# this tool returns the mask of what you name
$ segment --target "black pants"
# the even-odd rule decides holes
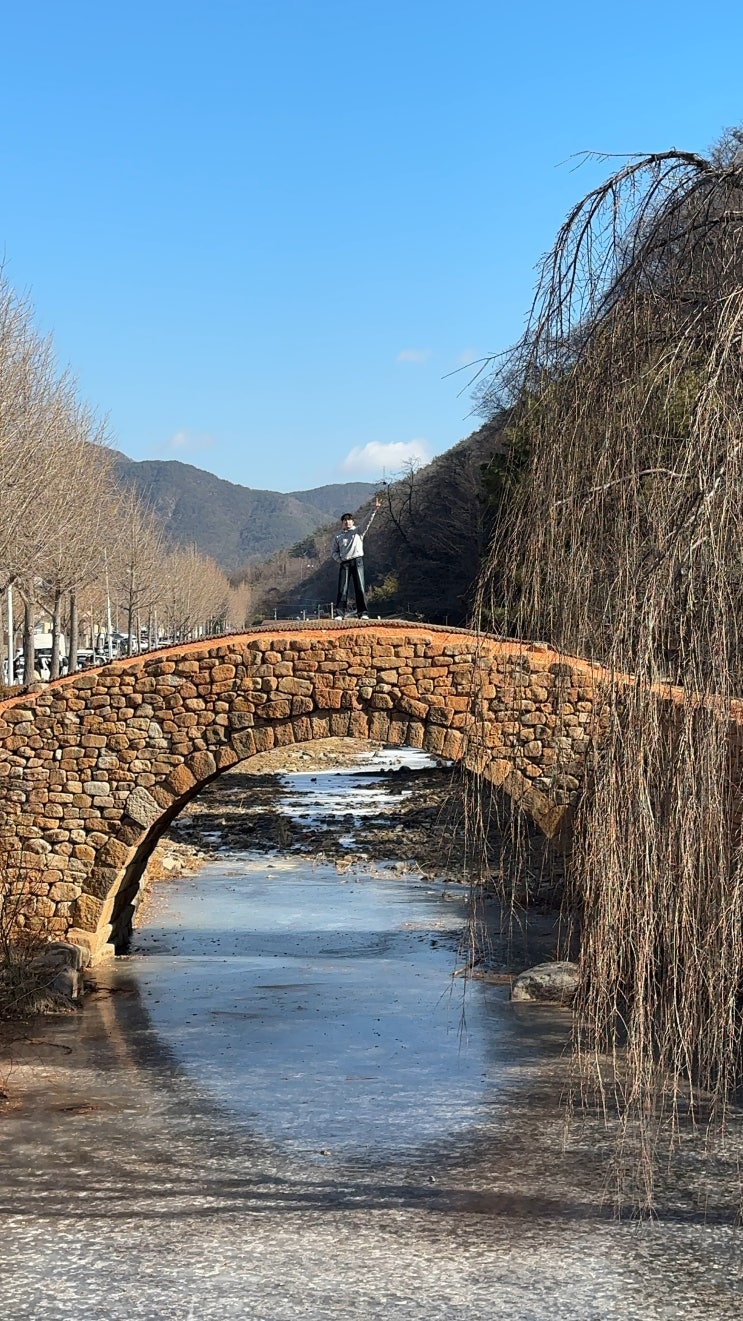
[[[359,616],[367,612],[367,606],[365,593],[364,570],[363,557],[340,562],[336,608],[338,612],[345,614],[347,609],[349,590],[352,581],[355,593],[357,612]]]

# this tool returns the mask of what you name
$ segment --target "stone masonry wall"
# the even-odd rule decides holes
[[[94,957],[128,929],[141,874],[156,841],[182,807],[204,784],[238,761],[274,747],[340,735],[423,749],[465,763],[505,789],[556,840],[565,830],[580,788],[586,751],[602,727],[601,692],[596,672],[579,661],[567,663],[545,647],[530,647],[422,625],[319,626],[283,624],[241,635],[161,651],[78,674],[0,705],[0,856],[11,884],[25,896],[21,922],[36,933],[85,945]]]

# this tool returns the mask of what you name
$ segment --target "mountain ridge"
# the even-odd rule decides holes
[[[373,483],[355,482],[322,485],[306,491],[298,490],[287,493],[238,485],[180,460],[133,460],[118,451],[114,455],[114,474],[123,486],[131,488],[162,518],[168,537],[176,544],[191,544],[229,571],[298,542],[321,526],[337,520],[345,509],[355,509],[372,495],[376,488]]]

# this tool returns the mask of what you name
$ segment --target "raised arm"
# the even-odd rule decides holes
[[[381,501],[376,497],[373,509],[365,527],[364,528],[361,534],[363,538],[367,534],[376,515],[381,507]]]

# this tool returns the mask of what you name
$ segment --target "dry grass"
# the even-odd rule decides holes
[[[55,998],[49,991],[50,974],[39,957],[45,942],[42,926],[36,916],[36,899],[32,877],[20,852],[16,854],[5,850],[0,862],[0,1019],[15,1019],[47,1009]]]

